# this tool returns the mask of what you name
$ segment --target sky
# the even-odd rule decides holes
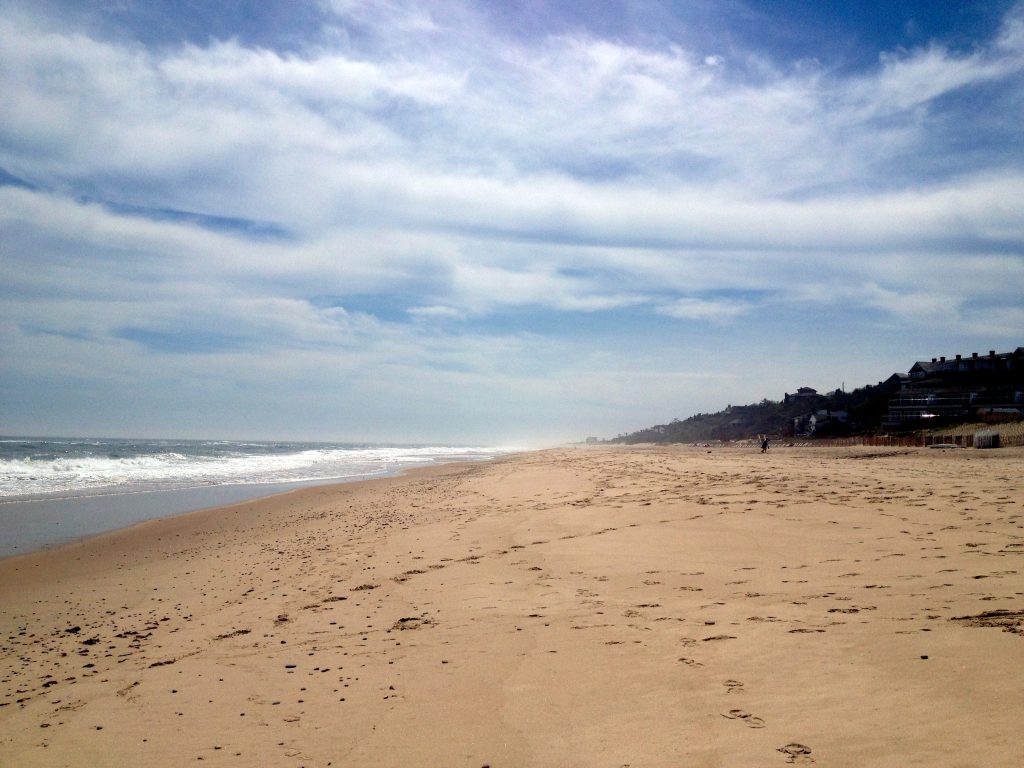
[[[823,391],[871,384],[935,356],[1015,350],[1024,336],[1024,3],[867,0],[405,1],[295,0],[0,0],[0,435],[356,440],[532,446],[614,435],[811,386]]]

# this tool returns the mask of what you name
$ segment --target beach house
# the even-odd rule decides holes
[[[902,382],[900,390],[890,398],[881,427],[892,429],[909,428],[962,419],[969,420],[980,418],[988,420],[1017,419],[1024,416],[1024,347],[1017,347],[1013,352],[997,353],[992,349],[986,356],[973,353],[969,356],[958,354],[953,358],[941,357],[915,362]]]

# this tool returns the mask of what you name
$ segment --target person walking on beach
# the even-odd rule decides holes
[[[761,452],[766,453],[769,449],[769,440],[767,436],[763,436],[761,443]]]

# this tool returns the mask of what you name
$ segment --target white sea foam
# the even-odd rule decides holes
[[[200,451],[192,444],[168,444],[165,450],[148,444],[144,451],[121,445],[118,451],[110,451],[111,443],[80,443],[75,455],[60,455],[59,451],[38,451],[33,456],[0,458],[0,498],[21,499],[45,496],[132,492],[197,487],[207,485],[272,484],[375,476],[430,462],[489,458],[508,449],[474,447],[336,447],[294,448],[275,446],[269,451],[267,444],[219,442],[205,444]]]

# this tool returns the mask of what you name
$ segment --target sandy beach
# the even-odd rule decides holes
[[[151,522],[52,550],[0,560],[0,765],[5,766],[527,766],[1020,766],[1024,718],[1024,449],[981,450],[774,448],[765,456],[753,448],[567,448],[418,471],[396,478],[317,488]]]

